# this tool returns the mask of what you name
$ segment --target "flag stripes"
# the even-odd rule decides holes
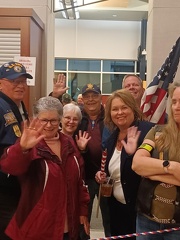
[[[149,121],[156,123],[163,124],[165,121],[166,110],[168,94],[168,88],[170,83],[172,83],[176,74],[177,68],[179,63],[180,53],[180,39],[179,37],[169,54],[169,55],[155,77],[154,77],[152,81],[148,86],[145,91],[141,101],[141,108],[143,112]]]

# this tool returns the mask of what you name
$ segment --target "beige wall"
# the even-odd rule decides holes
[[[148,73],[147,77],[148,83],[150,82],[164,62],[170,51],[173,46],[180,35],[180,17],[179,19],[180,11],[180,0],[149,0],[149,11],[147,31],[147,73]],[[175,80],[180,80],[180,68],[179,68],[176,75]]]
[[[77,20],[55,19],[55,26],[56,29],[55,34],[55,57],[79,58],[83,58],[106,59],[137,59],[138,48],[140,44],[141,32],[141,21],[109,21],[81,20]]]

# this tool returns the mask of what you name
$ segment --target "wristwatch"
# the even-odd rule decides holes
[[[168,167],[170,166],[170,162],[168,160],[164,160],[163,163],[163,167],[165,172],[168,173]]]

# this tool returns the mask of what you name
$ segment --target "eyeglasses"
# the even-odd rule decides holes
[[[72,121],[76,123],[79,121],[78,118],[74,118],[69,116],[64,117],[64,116],[62,117],[66,120],[65,121],[69,122]]]
[[[21,80],[23,79],[8,80],[3,78],[2,80],[6,81],[16,86],[20,84],[22,84],[25,85],[23,84],[27,85],[27,80],[25,79]]]
[[[83,99],[87,100],[90,99],[98,99],[100,94],[84,94],[83,97]]]
[[[49,119],[51,120],[47,119],[40,119],[38,118],[40,123],[43,125],[49,124],[47,123],[49,122],[52,126],[56,126],[59,125],[60,121],[59,119]]]

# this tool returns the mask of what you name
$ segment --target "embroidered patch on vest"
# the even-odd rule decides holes
[[[14,132],[17,137],[21,137],[21,132],[18,125],[14,125],[13,128]]]
[[[5,114],[4,113],[4,118],[6,123],[5,124],[6,128],[9,124],[10,125],[14,123],[17,123],[17,120],[13,112],[9,112]]]

